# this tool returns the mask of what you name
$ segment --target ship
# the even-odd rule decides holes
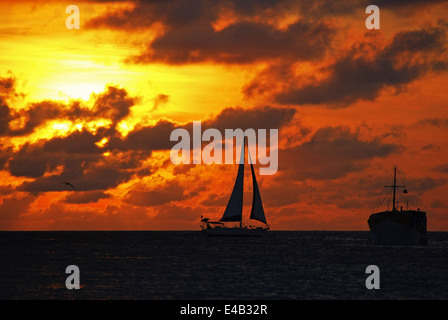
[[[396,199],[396,189],[403,189],[403,195],[408,193],[406,186],[397,185],[397,168],[394,167],[394,181],[392,186],[384,186],[392,189],[392,211],[388,210],[371,214],[368,220],[368,224],[370,229],[371,241],[373,245],[427,245],[427,221],[426,212],[422,211],[409,209],[409,201],[407,201],[407,205],[404,210],[402,205],[398,210]]]
[[[201,224],[202,233],[208,236],[236,236],[259,237],[264,235],[270,228],[267,222],[255,173],[249,150],[248,151],[249,162],[251,167],[253,190],[253,198],[250,219],[255,220],[262,223],[262,226],[243,225],[243,196],[245,156],[245,149],[246,139],[244,138],[242,145],[238,171],[233,189],[223,215],[219,221],[212,221],[208,218],[201,217],[202,226]],[[229,226],[229,222],[234,224]]]

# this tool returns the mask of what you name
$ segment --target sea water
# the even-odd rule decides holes
[[[377,246],[370,244],[368,232],[310,231],[270,231],[262,238],[206,237],[198,231],[77,231],[9,232],[0,232],[0,299],[98,299],[197,300],[222,299],[245,300],[356,299],[448,299],[448,232],[428,232],[428,246]],[[80,288],[69,290],[66,285],[66,267],[72,265],[78,266]],[[366,268],[372,265],[377,266],[379,271],[379,289],[368,289],[366,285]]]

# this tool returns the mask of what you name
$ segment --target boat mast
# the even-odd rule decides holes
[[[240,228],[242,228],[243,215],[244,203],[244,174],[242,180],[241,186],[242,184],[242,196],[241,194],[242,200],[242,205],[241,203],[242,208],[241,211],[242,211],[240,223]],[[243,134],[243,144],[242,149],[243,155],[241,156],[243,160],[243,167],[244,169],[245,161],[246,138]]]
[[[396,166],[394,166],[394,182],[393,186],[386,186],[384,187],[389,187],[393,188],[393,205],[392,212],[395,212],[396,210],[396,200],[395,202],[396,196],[396,189],[399,188],[405,188],[405,186],[400,186],[396,185]]]
[[[395,207],[396,189],[397,185],[396,187],[396,165],[394,168],[394,176],[393,193],[393,207],[392,212],[395,212],[396,208]]]

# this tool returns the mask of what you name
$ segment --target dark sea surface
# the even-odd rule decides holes
[[[176,300],[229,299],[236,300],[367,299],[448,299],[448,232],[429,232],[428,246],[375,246],[370,244],[368,232],[310,231],[271,231],[262,238],[220,238],[206,237],[198,231],[70,231],[48,232],[0,232],[0,299],[113,299]],[[79,266],[81,289],[68,290],[64,284],[68,275],[64,272],[69,265]],[[366,267],[370,265],[377,265],[380,271],[380,289],[367,290],[365,283],[367,278]]]

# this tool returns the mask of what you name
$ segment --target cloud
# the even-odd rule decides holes
[[[159,24],[164,26],[148,41],[144,50],[126,60],[132,63],[162,63],[174,65],[209,62],[224,64],[246,65],[258,62],[267,62],[266,67],[241,89],[248,98],[264,93],[272,101],[285,105],[324,104],[330,107],[345,107],[359,100],[375,100],[383,89],[390,87],[398,93],[406,89],[406,85],[431,72],[442,72],[448,69],[448,60],[446,56],[446,24],[440,21],[437,26],[428,26],[418,29],[397,32],[390,43],[381,45],[384,41],[377,36],[378,32],[367,32],[365,39],[356,43],[348,50],[338,42],[332,41],[338,36],[348,36],[331,19],[338,16],[353,16],[354,12],[371,4],[366,0],[343,0],[336,3],[328,0],[312,1],[244,1],[222,0],[207,2],[196,0],[151,2],[136,1],[134,8],[114,11],[90,20],[86,25],[91,28],[119,28],[130,31],[139,28],[150,29]],[[383,9],[395,10],[399,6],[415,12],[442,1],[397,1],[383,1],[377,4]],[[323,79],[304,76],[296,72],[297,63],[320,62],[318,73],[329,75]],[[294,11],[301,17],[280,27],[281,22]],[[332,53],[331,57],[327,55],[330,49]]]
[[[169,100],[169,95],[161,94],[158,94],[154,100],[154,105],[151,111],[155,111],[155,110],[159,109],[160,106],[166,104]]]
[[[9,134],[10,130],[9,122],[14,119],[13,118],[12,110],[10,110],[7,100],[17,95],[15,90],[16,78],[11,75],[6,77],[0,77],[0,136],[5,136]],[[10,74],[10,72],[7,73]]]
[[[28,143],[22,146],[18,151],[11,154],[8,164],[9,172],[13,175],[19,177],[28,177],[35,178],[43,176],[48,171],[54,170],[58,165],[62,163],[61,155],[49,154],[44,152],[42,148],[44,144],[40,141],[32,144]]]
[[[80,101],[76,100],[66,103],[50,100],[46,100],[30,103],[27,108],[16,111],[10,108],[4,97],[0,95],[0,133],[4,136],[25,136],[31,134],[39,127],[52,120],[69,120],[75,122],[89,121],[102,119],[106,119],[112,122],[111,127],[115,128],[118,123],[130,114],[130,108],[140,101],[140,97],[130,97],[128,93],[125,89],[114,86],[107,86],[104,92],[93,95],[93,106],[91,107]],[[14,121],[22,123],[19,127],[10,127]],[[13,85],[14,81],[9,81],[7,85]]]
[[[32,203],[37,198],[29,195],[24,196],[20,195],[19,196],[5,197],[0,205],[0,219],[2,228],[13,225],[15,221],[19,218],[22,213],[26,212]]]
[[[72,133],[65,137],[56,137],[49,140],[45,142],[42,148],[44,152],[52,153],[63,152],[68,155],[75,154],[97,154],[101,153],[100,147],[95,144],[100,141],[101,137],[93,134],[88,131],[84,130],[82,131],[76,131]]]
[[[109,198],[111,196],[110,195],[102,191],[97,190],[95,191],[77,192],[67,195],[65,199],[63,200],[67,203],[78,204],[85,203],[89,203],[96,202],[101,199]]]
[[[443,67],[448,61],[446,57],[446,27],[442,25],[435,27],[428,27],[416,30],[398,32],[389,44],[382,48],[377,48],[376,37],[370,40],[366,37],[364,42],[358,43],[329,66],[324,68],[324,72],[329,73],[329,77],[315,83],[297,87],[292,86],[275,96],[276,101],[282,104],[327,104],[331,106],[346,106],[360,99],[367,100],[374,100],[384,88],[389,87],[395,88],[399,92],[404,89],[406,85],[430,72],[443,71],[447,69]]]
[[[158,185],[156,189],[150,190],[134,190],[129,192],[124,201],[130,204],[141,206],[155,206],[162,205],[168,203],[172,201],[179,201],[184,199],[184,189],[176,182],[169,182],[162,186]]]
[[[241,22],[233,24],[216,32],[211,25],[199,25],[194,27],[171,30],[151,42],[146,51],[129,60],[136,63],[162,62],[169,64],[183,64],[214,61],[218,63],[231,64],[245,64],[259,61],[283,59],[292,60],[313,60],[323,56],[327,49],[334,31],[323,23],[311,24],[300,21],[290,25],[286,30],[279,30],[270,25],[254,22]]]
[[[3,148],[1,145],[0,147],[0,170],[4,170],[3,169],[5,165],[8,161],[12,153],[12,148]]]
[[[128,116],[130,112],[130,108],[138,102],[140,98],[130,97],[125,89],[112,86],[108,86],[106,91],[96,96],[94,107],[93,116],[98,118],[102,118],[112,120],[113,123],[116,124],[121,120]]]
[[[118,137],[111,140],[108,146],[113,150],[138,150],[150,152],[154,150],[166,150],[172,148],[172,142],[170,142],[170,133],[176,128],[176,124],[167,120],[159,120],[155,125],[143,126],[137,126],[123,139]]]
[[[368,5],[375,4],[382,10],[386,10],[388,9],[393,13],[398,15],[402,12],[398,9],[411,9],[417,12],[422,9],[422,7],[446,1],[444,0],[378,0],[373,3],[369,0],[341,0],[337,1],[327,0],[316,0],[312,1],[302,0],[294,0],[293,3],[296,4],[299,11],[303,16],[312,19],[319,19],[325,16],[343,16],[352,15],[359,9],[364,10]]]
[[[224,10],[231,10],[233,14],[241,18],[257,16],[266,13],[271,13],[281,11],[286,12],[294,6],[295,1],[287,0],[271,0],[267,1],[253,0],[240,1],[236,0],[219,0],[213,1],[193,0],[171,1],[153,1],[138,0],[130,1],[134,7],[110,11],[86,22],[86,28],[101,28],[105,27],[114,29],[127,30],[133,30],[145,28],[150,28],[157,24],[162,24],[168,29],[182,29],[198,23],[209,24],[219,19],[220,13]]]
[[[332,127],[329,126],[318,129],[314,134],[309,141],[303,143],[297,146],[285,149],[279,151],[279,170],[285,177],[299,181],[309,179],[319,180],[336,179],[346,176],[348,173],[360,171],[367,167],[366,161],[376,157],[385,157],[394,152],[398,152],[402,149],[397,145],[383,142],[378,137],[367,141],[361,138],[359,132],[353,132],[347,127],[342,126]]]
[[[23,144],[18,150],[4,147],[0,162],[0,166],[8,171],[12,176],[31,178],[18,186],[17,190],[35,193],[53,191],[71,191],[60,182],[68,181],[76,187],[77,192],[106,190],[128,181],[134,176],[152,175],[151,166],[142,164],[151,156],[153,151],[162,150],[170,150],[174,144],[170,139],[170,134],[175,128],[184,127],[191,131],[193,123],[179,124],[166,120],[161,120],[152,125],[137,124],[124,138],[116,129],[118,123],[129,115],[131,108],[139,99],[129,96],[125,89],[109,86],[105,91],[93,97],[93,103],[90,108],[78,100],[67,104],[47,100],[31,104],[20,112],[20,116],[27,119],[21,133],[30,133],[50,119],[80,121],[84,124],[102,119],[110,120],[112,124],[90,130],[88,125],[84,125],[82,129],[70,131],[67,135],[51,137]],[[277,108],[267,106],[253,109],[233,108],[226,108],[216,116],[212,115],[203,121],[205,127],[214,127],[223,131],[227,128],[245,127],[260,128],[279,128],[289,122],[295,114],[295,109]],[[129,201],[135,203],[154,203],[164,198],[156,196],[153,200],[142,200],[144,195],[151,196],[160,191],[148,191],[147,194],[134,193],[129,196]],[[67,196],[67,202],[93,201],[103,195],[99,193],[87,193],[76,196]],[[157,98],[158,103],[165,103],[169,97],[164,95]]]
[[[222,132],[226,129],[233,129],[240,128],[244,130],[249,128],[258,129],[278,129],[288,124],[293,118],[296,113],[296,109],[288,108],[265,106],[256,108],[246,109],[240,107],[234,108],[225,108],[216,116],[203,122],[203,126],[206,128],[216,128]]]
[[[4,77],[0,77],[0,95],[4,96],[6,95],[10,95],[15,93],[15,84],[16,80],[14,76],[10,75],[12,76]]]
[[[156,221],[167,221],[165,222],[171,221],[178,225],[180,221],[184,226],[185,222],[191,221],[191,225],[188,225],[188,228],[196,229],[196,223],[203,212],[200,208],[188,206],[183,206],[170,203],[166,205],[158,207],[158,212],[153,219]]]
[[[444,163],[444,164],[439,165],[434,168],[433,170],[441,173],[448,173],[448,163]]]
[[[186,1],[168,1],[156,2],[136,1],[134,9],[122,9],[99,16],[87,22],[86,28],[110,28],[123,30],[150,29],[159,24],[163,25],[163,33],[159,32],[154,38],[149,40],[146,48],[140,54],[130,57],[127,61],[134,63],[143,63],[160,62],[170,64],[181,64],[207,62],[215,62],[225,64],[246,64],[259,61],[285,59],[292,60],[314,60],[325,55],[335,33],[334,28],[321,21],[310,22],[304,19],[290,23],[281,29],[275,21],[280,21],[296,9],[297,5],[292,1],[233,1],[227,0],[209,1],[188,0]],[[231,13],[233,21],[220,28],[216,28],[216,23],[224,19],[221,16],[223,12]]]
[[[67,108],[63,103],[49,100],[45,100],[38,103],[31,103],[28,108],[17,111],[10,107],[6,101],[5,96],[0,96],[0,133],[4,136],[22,136],[30,134],[39,126],[51,120],[57,119],[62,117],[73,118],[70,112],[64,113]],[[19,127],[10,127],[14,120],[24,124]]]
[[[54,119],[69,119],[75,121],[95,121],[101,119],[111,120],[111,125],[98,128],[91,132],[86,125],[80,130],[71,131],[65,136],[57,136],[26,143],[17,150],[5,147],[0,160],[0,165],[13,176],[31,178],[18,186],[17,190],[35,193],[54,191],[72,191],[60,182],[68,181],[76,187],[76,192],[68,196],[65,201],[69,203],[80,203],[98,200],[105,195],[99,191],[110,189],[130,180],[134,176],[153,174],[150,166],[142,167],[143,162],[149,158],[154,150],[170,150],[174,144],[170,139],[170,134],[175,128],[183,127],[190,131],[193,123],[177,124],[168,120],[161,120],[152,126],[139,124],[123,138],[116,130],[117,123],[128,116],[131,108],[138,99],[129,96],[126,90],[118,87],[107,87],[105,91],[94,96],[92,107],[88,107],[79,101],[75,101],[68,104],[47,100],[31,104],[21,111],[20,116],[26,119],[25,124],[19,132],[30,133],[47,121]],[[266,106],[252,109],[234,108],[226,108],[215,116],[211,115],[203,121],[205,127],[212,127],[223,131],[228,128],[279,128],[289,123],[295,114],[293,109]],[[137,205],[152,205],[165,203],[164,192],[162,187],[160,190],[138,191],[129,194],[127,201]],[[178,200],[184,196],[181,189],[170,186],[171,196]],[[169,98],[166,96],[158,96],[158,103],[164,103]],[[107,143],[100,144],[105,138]]]
[[[233,129],[240,128],[244,130],[248,128],[259,129],[278,129],[288,124],[292,119],[296,113],[296,109],[284,108],[278,108],[270,106],[246,109],[239,107],[233,107],[224,108],[219,114],[210,116],[201,122],[202,130],[209,128],[215,128],[219,130],[224,134],[225,129]],[[113,150],[139,150],[143,151],[164,150],[168,150],[172,148],[174,144],[170,139],[171,132],[177,128],[183,128],[190,132],[190,137],[192,134],[192,122],[184,124],[177,124],[168,120],[160,120],[155,125],[149,126],[138,126],[123,139],[119,138],[112,139],[107,146]]]
[[[161,1],[154,1],[137,0],[128,2],[133,6],[112,11],[111,10],[86,22],[85,27],[90,28],[109,28],[129,31],[150,28],[157,24],[161,24],[169,29],[182,29],[197,23],[210,24],[220,19],[223,12],[230,14],[234,19],[245,20],[256,17],[260,19],[264,18],[277,19],[286,14],[296,13],[305,19],[320,19],[327,16],[341,16],[352,15],[356,10],[365,9],[372,2],[368,0],[341,0],[336,2],[331,0],[317,0],[313,1],[301,0],[217,0],[213,1],[193,0]],[[444,0],[379,0],[374,3],[382,9],[412,8],[417,11],[426,6],[446,1]]]
[[[106,164],[99,162],[90,165],[88,168],[83,168],[82,163],[77,166],[73,166],[69,170],[65,169],[66,170],[59,174],[52,174],[39,177],[32,181],[28,181],[21,184],[18,188],[18,190],[34,193],[53,191],[67,191],[68,189],[61,181],[68,181],[77,189],[73,192],[84,191],[113,189],[120,184],[129,180],[132,176],[132,170],[123,169],[117,164]]]
[[[112,188],[132,177],[133,171],[143,159],[143,155],[125,148],[119,150],[120,156],[107,158],[103,154],[106,150],[97,143],[104,139],[109,140],[120,139],[116,127],[119,122],[130,114],[130,109],[140,98],[130,96],[125,89],[109,85],[104,92],[94,95],[92,107],[80,101],[72,101],[66,104],[49,100],[32,103],[25,108],[18,111],[12,111],[1,99],[0,108],[0,127],[3,131],[3,136],[25,136],[32,133],[39,127],[51,120],[69,120],[83,125],[87,122],[105,119],[111,122],[110,127],[104,126],[92,131],[85,126],[80,130],[75,130],[64,136],[58,136],[25,143],[16,152],[10,147],[5,147],[0,158],[0,167],[9,170],[12,176],[34,178],[34,181],[26,181],[19,186],[18,190],[33,192],[52,191],[66,191],[59,182],[64,181],[71,181],[81,191]],[[10,123],[19,119],[25,124],[19,128],[11,128]],[[10,80],[8,83],[9,93],[14,82]]]
[[[448,118],[424,118],[426,119],[419,120],[416,124],[416,125],[421,126],[427,126],[444,127],[448,127]]]

